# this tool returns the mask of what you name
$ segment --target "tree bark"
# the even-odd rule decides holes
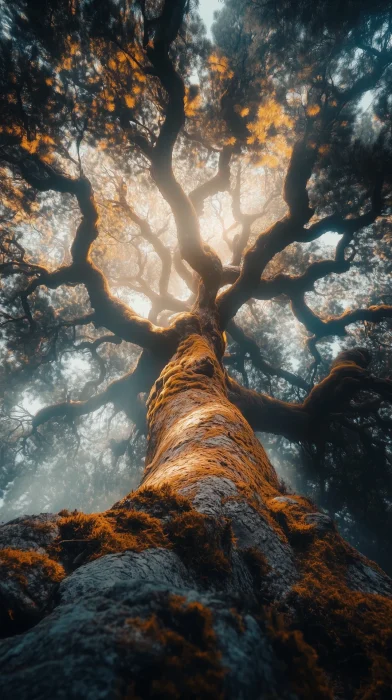
[[[3,639],[0,645],[0,697],[24,699],[69,698],[304,698],[387,698],[391,675],[391,582],[385,574],[342,540],[332,521],[305,498],[286,493],[263,449],[243,415],[228,399],[225,372],[208,339],[196,333],[185,338],[153,387],[148,404],[149,439],[145,473],[139,488],[104,513],[86,515],[74,512],[20,518],[0,528],[0,598]]]

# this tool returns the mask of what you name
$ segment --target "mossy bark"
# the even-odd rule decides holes
[[[52,517],[20,519],[0,528],[0,544],[5,550],[0,565],[4,570],[0,591],[5,637],[0,644],[0,691],[4,697],[33,698],[347,698],[387,698],[391,676],[392,610],[390,580],[374,565],[349,546],[338,534],[333,522],[305,498],[284,492],[263,449],[241,412],[228,400],[224,370],[207,338],[194,334],[185,338],[157,381],[148,402],[149,443],[145,473],[140,487],[104,513],[93,515],[64,512]],[[19,635],[28,600],[37,609],[29,630]],[[34,566],[26,570],[28,551],[34,551]]]

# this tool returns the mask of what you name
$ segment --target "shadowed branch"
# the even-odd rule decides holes
[[[313,442],[333,440],[332,422],[351,415],[355,409],[351,404],[352,399],[365,393],[371,397],[367,403],[362,403],[362,414],[366,410],[377,411],[380,406],[380,400],[392,402],[392,380],[380,379],[373,376],[366,367],[369,360],[367,353],[360,350],[345,351],[336,359],[329,375],[321,382],[313,388],[307,398],[300,404],[287,403],[242,387],[229,377],[227,381],[229,398],[241,411],[255,431],[272,433],[283,436],[293,442]]]

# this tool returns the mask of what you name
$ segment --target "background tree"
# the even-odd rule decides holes
[[[180,0],[159,2],[70,2],[18,2],[4,10],[1,73],[1,296],[4,400],[2,454],[3,514],[22,512],[31,505],[47,512],[64,506],[103,510],[137,483],[147,446],[142,486],[102,513],[86,515],[77,511],[22,517],[2,527],[0,602],[4,636],[25,632],[0,644],[3,692],[29,698],[33,683],[37,697],[211,697],[387,697],[391,672],[390,583],[384,573],[344,541],[329,516],[306,497],[288,493],[255,436],[256,431],[300,491],[315,498],[359,547],[387,563],[391,475],[391,382],[389,378],[391,159],[390,89],[392,64],[390,2],[316,3],[226,2],[215,22],[213,46],[208,40],[194,4]],[[56,674],[41,673],[42,656]]]

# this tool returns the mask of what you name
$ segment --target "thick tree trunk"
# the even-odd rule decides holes
[[[357,553],[338,534],[332,521],[305,498],[285,493],[265,453],[245,419],[227,398],[225,375],[207,340],[194,334],[183,341],[172,361],[166,366],[149,397],[149,442],[146,471],[140,488],[103,514],[64,513],[19,519],[0,528],[1,603],[4,638],[0,645],[0,695],[6,698],[218,698],[388,698],[392,673],[391,582],[379,568]]]

